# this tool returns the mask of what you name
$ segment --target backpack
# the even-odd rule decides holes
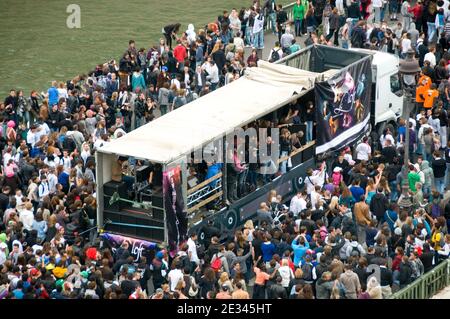
[[[362,45],[362,38],[360,32],[359,32],[356,30],[352,30],[351,40],[351,44],[353,48],[354,47],[360,48]]]
[[[313,268],[311,264],[309,263],[304,263],[301,267],[301,268],[303,272],[303,280],[308,281],[313,281],[312,272],[312,268]]]
[[[356,247],[354,246],[353,245],[352,250],[350,256],[358,256],[358,257],[360,256],[360,252],[357,245]]]
[[[222,267],[222,262],[221,258],[216,255],[213,257],[216,258],[212,261],[211,266],[211,267],[215,272],[219,272]]]
[[[273,49],[271,55],[270,61],[269,62],[273,63],[279,60],[280,60],[280,56],[279,51],[280,49],[277,50]]]

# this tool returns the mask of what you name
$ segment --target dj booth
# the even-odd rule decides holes
[[[149,185],[147,180],[150,172],[150,166],[142,166],[135,169],[135,176],[130,176],[129,180],[133,180],[132,186],[125,181],[120,182],[114,181],[107,182],[103,185],[104,209],[105,231],[111,232],[134,237],[143,238],[156,242],[164,242],[164,212],[162,188]]]

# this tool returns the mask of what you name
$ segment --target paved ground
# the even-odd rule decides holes
[[[259,59],[263,58],[261,59],[267,60],[269,56],[271,50],[274,46],[276,41],[278,41],[278,36],[270,32],[268,34],[267,31],[264,37],[264,48],[262,52],[258,52]],[[306,40],[307,36],[304,36],[300,37],[296,37],[296,40],[298,44],[299,44],[301,48],[304,48],[304,41]],[[245,48],[245,58],[246,58],[251,54],[252,48],[248,47],[250,48]]]
[[[430,299],[450,299],[450,285],[442,290],[437,294]]]

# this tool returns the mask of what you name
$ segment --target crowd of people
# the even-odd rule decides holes
[[[149,49],[138,49],[132,40],[117,64],[115,59],[98,66],[87,75],[80,75],[66,82],[53,82],[47,92],[32,91],[28,97],[23,91],[12,90],[0,106],[1,191],[0,196],[0,299],[140,299],[144,298],[161,299],[207,298],[214,299],[279,298],[322,299],[387,298],[396,290],[404,287],[449,256],[450,248],[449,222],[450,214],[450,145],[448,141],[449,72],[448,39],[450,29],[448,1],[403,2],[374,0],[354,1],[298,0],[294,6],[292,22],[281,5],[269,0],[262,4],[255,0],[248,9],[225,11],[215,20],[196,32],[192,24],[182,33],[180,23],[165,26],[159,43]],[[96,235],[95,149],[154,119],[239,78],[245,68],[258,65],[258,49],[264,48],[264,28],[268,25],[278,36],[278,42],[267,59],[273,62],[300,49],[299,37],[308,33],[305,45],[312,43],[370,48],[404,56],[411,48],[415,51],[422,69],[415,94],[419,112],[407,120],[400,120],[397,130],[386,129],[380,138],[366,138],[355,146],[344,148],[333,161],[319,162],[317,169],[308,171],[304,189],[288,202],[272,191],[257,211],[257,220],[249,221],[229,238],[222,239],[220,230],[211,224],[205,228],[206,239],[201,243],[194,232],[173,259],[165,250],[158,251],[148,260],[142,256],[136,263],[126,242],[118,250],[102,247]],[[306,141],[313,140],[313,104],[301,120],[306,122]],[[406,126],[410,131],[409,153],[413,154],[406,173],[403,163]],[[286,131],[280,142],[285,155],[290,153],[295,142]],[[402,187],[407,183],[411,207],[400,207],[396,202],[404,197]],[[397,20],[397,15],[402,19],[392,30],[387,22]],[[282,212],[283,220],[274,221],[273,212]],[[371,276],[374,266],[378,267],[380,276]],[[247,58],[244,49],[249,46],[254,48]],[[298,121],[298,116],[290,116],[286,122]],[[281,167],[284,173],[290,166],[285,162]]]

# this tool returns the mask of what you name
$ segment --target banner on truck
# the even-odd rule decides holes
[[[183,186],[181,165],[177,165],[166,169],[163,174],[163,188],[164,204],[166,215],[167,238],[168,238],[169,251],[172,253],[177,251],[178,245],[187,240],[187,231],[188,225],[187,210],[185,202],[185,197],[183,193]]]
[[[138,239],[110,233],[104,233],[100,235],[100,236],[103,241],[103,245],[107,246],[115,256],[117,252],[117,254],[122,255],[125,250],[127,250],[130,256],[134,257],[134,262],[140,263],[142,255],[146,257],[148,262],[152,260],[155,253],[158,248],[156,243]]]
[[[326,81],[315,84],[316,112],[317,123],[316,130],[316,154],[320,154],[325,152],[338,150],[363,136],[369,127],[370,113],[371,81],[372,77],[371,70],[371,59],[368,58],[344,70]]]

